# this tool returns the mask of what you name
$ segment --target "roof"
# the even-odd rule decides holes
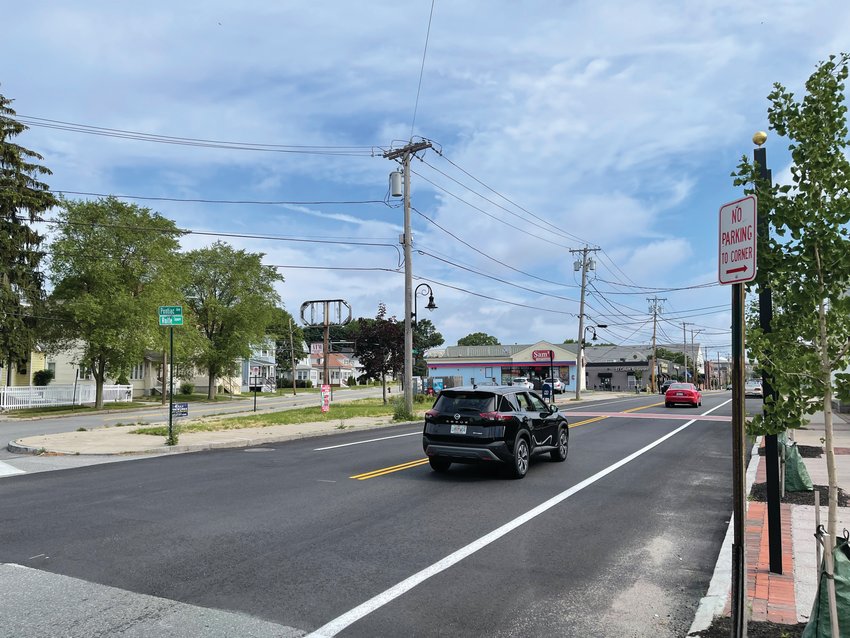
[[[511,356],[516,353],[529,347],[531,344],[522,345],[518,344],[512,345],[474,346],[449,346],[445,348],[445,352],[443,356],[451,358],[497,357],[506,356]]]
[[[585,348],[585,356],[588,362],[596,363],[607,362],[628,362],[646,360],[652,356],[652,346],[647,344],[635,344],[637,345],[591,346]],[[664,344],[658,343],[655,348],[679,353],[683,351],[683,344]],[[695,342],[692,349],[689,343],[686,352],[690,361],[695,353],[701,358],[701,345]]]
[[[441,392],[460,391],[465,391],[469,392],[474,391],[484,391],[491,392],[502,395],[518,392],[523,392],[529,390],[523,386],[482,385],[468,386],[459,386],[445,389]]]

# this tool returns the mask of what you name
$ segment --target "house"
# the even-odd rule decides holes
[[[336,386],[347,386],[350,378],[357,378],[363,374],[363,367],[356,358],[349,352],[330,352],[327,361],[330,384]],[[315,343],[310,346],[310,353],[296,363],[295,373],[297,381],[305,382],[309,380],[314,388],[324,383],[324,368],[325,364],[322,343]]]
[[[33,376],[35,372],[48,368],[45,352],[37,345],[34,350],[30,352],[30,356],[26,362],[20,365],[15,365],[14,363],[10,366],[9,362],[0,362],[0,387],[16,387],[33,385]]]

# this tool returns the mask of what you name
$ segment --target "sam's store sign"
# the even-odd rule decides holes
[[[532,353],[532,361],[540,361],[544,360],[547,361],[552,360],[554,352],[550,350],[534,350]]]

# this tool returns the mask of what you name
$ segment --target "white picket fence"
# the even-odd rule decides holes
[[[9,410],[53,406],[91,404],[95,402],[96,389],[94,384],[55,384],[47,386],[34,386],[0,387],[0,409]],[[103,385],[103,402],[128,402],[132,401],[133,386],[129,385]]]

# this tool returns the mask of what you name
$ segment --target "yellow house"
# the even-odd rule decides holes
[[[0,387],[16,387],[33,385],[33,376],[35,372],[42,370],[47,369],[46,354],[37,347],[30,355],[29,359],[24,365],[12,365],[11,370],[8,361],[0,364]]]

